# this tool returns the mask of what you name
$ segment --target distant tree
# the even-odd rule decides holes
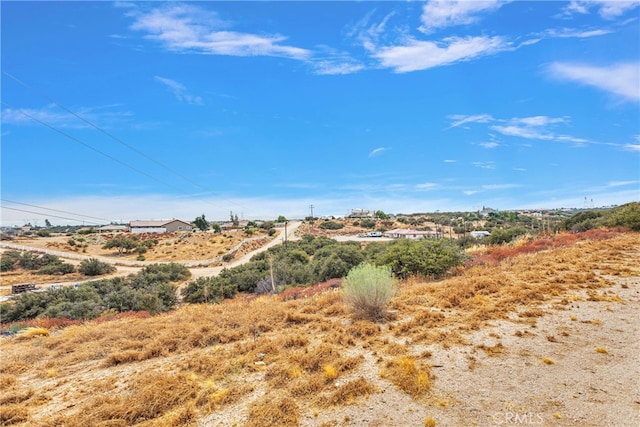
[[[232,211],[230,214],[230,219],[234,227],[238,227],[239,223],[239,220],[237,214],[234,214]]]
[[[108,240],[102,248],[105,249],[110,249],[115,248],[118,250],[118,254],[121,255],[130,251],[130,250],[135,249],[138,245],[136,240],[132,238],[123,236],[119,236]]]
[[[276,221],[278,223],[283,223],[287,221],[288,220],[284,217],[286,216],[281,215],[279,216],[278,217]]]
[[[110,264],[102,262],[97,259],[93,258],[88,260],[84,260],[79,264],[78,271],[82,274],[88,276],[97,276],[113,272],[117,269]]]
[[[607,221],[607,225],[612,226],[620,226],[627,227],[635,231],[640,231],[640,203],[635,202],[613,208]]]
[[[214,232],[215,233],[221,233],[222,231],[220,224],[216,223],[214,223],[212,224],[212,228]]]
[[[52,226],[49,220],[47,219],[45,219],[45,226],[48,228]]]
[[[451,268],[462,264],[465,258],[464,254],[458,246],[451,242],[445,239],[437,240],[417,240],[401,239],[392,243],[387,249],[376,257],[376,264],[390,266],[393,273],[398,277],[403,279],[414,275],[421,276],[440,277]]]
[[[194,221],[193,221],[195,226],[199,229],[203,231],[207,231],[209,228],[209,224],[207,220],[205,219],[205,215],[203,214],[200,216],[196,217]]]
[[[332,230],[336,230],[344,228],[343,224],[332,221],[326,221],[319,225],[319,228],[323,229]]]
[[[388,219],[389,217],[390,216],[386,214],[381,210],[379,210],[375,212],[375,217],[381,219]]]

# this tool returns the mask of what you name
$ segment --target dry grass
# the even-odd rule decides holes
[[[412,357],[404,356],[399,358],[393,359],[387,362],[385,367],[380,374],[383,378],[389,379],[391,381],[402,390],[413,397],[419,397],[425,395],[429,390],[431,386],[431,376],[429,368],[416,362]]]
[[[375,385],[382,382],[417,400],[429,395],[434,378],[426,359],[443,347],[470,345],[469,335],[493,321],[507,319],[523,324],[519,336],[531,336],[527,328],[556,303],[562,308],[582,299],[607,304],[624,303],[615,294],[602,291],[618,268],[636,273],[640,234],[625,234],[609,240],[577,240],[570,245],[503,259],[497,266],[477,265],[441,282],[425,282],[414,279],[401,283],[390,308],[398,313],[383,324],[352,320],[338,293],[328,288],[320,293],[308,292],[288,301],[277,297],[230,301],[215,305],[189,305],[159,316],[114,316],[71,326],[49,320],[29,326],[48,330],[29,339],[0,338],[0,423],[26,426],[139,425],[145,426],[196,425],[210,415],[231,409],[250,425],[295,425],[315,408],[328,408],[338,414],[341,406],[362,402],[379,391]],[[508,350],[496,341],[478,347],[492,357]],[[584,321],[598,327],[597,319]],[[469,369],[477,363],[470,356]],[[383,375],[379,378],[371,373],[378,371]],[[542,363],[555,363],[541,357]]]

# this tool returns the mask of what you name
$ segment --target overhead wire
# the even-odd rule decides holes
[[[0,101],[2,105],[4,105],[17,111],[29,118],[42,125],[56,132],[77,143],[82,145],[99,154],[127,168],[143,175],[169,187],[179,190],[180,189],[149,174],[126,163],[117,158],[106,153],[57,128],[45,122],[22,110],[11,106],[4,101]]]
[[[68,214],[80,217],[84,217],[104,221],[111,221],[111,220],[103,218],[86,215],[67,211],[50,208],[45,207],[26,203],[18,202],[6,199],[0,199],[2,202],[6,202],[41,209]],[[47,214],[42,214],[45,215]]]
[[[116,142],[164,169],[192,185],[208,192],[215,193],[208,188],[192,180],[179,172],[148,155],[142,151],[124,141],[63,105],[41,91],[32,86],[10,73],[3,70],[2,73],[27,89],[50,102],[110,138]],[[223,199],[228,202],[244,209],[247,209],[238,203]],[[29,116],[21,110],[20,112]],[[175,187],[171,186],[170,187],[175,189]],[[158,180],[156,181],[163,182]]]
[[[62,216],[51,214],[43,214],[43,213],[26,210],[15,208],[8,207],[3,205],[4,206],[0,206],[3,209],[7,209],[15,211],[23,212],[28,213],[45,216],[48,217],[52,217],[62,219],[70,220],[78,222],[87,222],[96,225],[100,225],[100,223],[96,222],[83,220],[75,218],[64,217]]]

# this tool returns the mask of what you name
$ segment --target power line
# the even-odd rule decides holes
[[[20,109],[15,108],[3,101],[1,101],[2,104],[17,111],[46,127],[92,150],[127,168],[132,170],[167,186],[174,189],[179,190],[178,188],[157,178],[126,163],[92,146],[69,134],[50,125]]]
[[[30,85],[8,72],[2,70],[2,73],[13,80],[34,93],[42,97],[68,113],[72,115],[115,141],[125,147],[168,171],[187,182],[201,189],[214,193],[208,188],[201,185],[159,161],[153,158],[142,151],[127,143],[117,137],[61,104],[49,96]],[[226,200],[228,202],[244,208],[242,205]],[[175,187],[170,186],[170,187],[175,189]],[[24,112],[20,111],[21,113],[25,114]]]
[[[49,208],[41,206],[24,203],[18,202],[13,201],[5,199],[0,199],[1,201],[16,204],[25,206],[34,207],[40,209],[48,210],[72,215],[77,216],[100,220],[103,221],[111,221],[108,219],[81,214],[76,213],[67,211]],[[45,215],[47,214],[42,214]]]
[[[100,223],[89,221],[82,220],[74,218],[65,217],[51,214],[43,214],[43,213],[26,210],[8,207],[6,206],[0,206],[0,208],[5,209],[22,212],[28,213],[45,216],[46,217],[51,217],[70,220],[78,222],[88,222],[95,225],[100,225]]]

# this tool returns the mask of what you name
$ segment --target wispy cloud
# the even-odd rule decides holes
[[[506,184],[489,184],[483,185],[480,187],[484,190],[500,190],[516,188],[522,187],[522,185],[518,184],[508,183],[504,183]]]
[[[625,144],[624,147],[625,150],[630,151],[636,151],[640,152],[640,144]]]
[[[30,108],[6,108],[2,110],[2,122],[5,126],[9,124],[16,125],[21,125],[36,124],[36,120],[57,128],[78,129],[91,127],[87,123],[51,104],[38,109]],[[124,111],[109,111],[115,106],[106,106],[104,107],[84,107],[70,108],[78,115],[95,124],[102,126],[110,126],[123,121],[134,115],[130,112]]]
[[[640,74],[638,71],[640,68],[640,62],[630,63],[623,63],[606,66],[598,66],[574,63],[555,62],[548,66],[548,73],[553,77],[560,80],[575,82],[602,90],[627,100],[636,101],[640,101]]]
[[[636,185],[640,183],[640,181],[636,180],[634,181],[613,181],[608,183],[608,186],[611,187],[619,187],[623,186]]]
[[[355,73],[366,68],[363,64],[352,62],[346,62],[326,60],[319,60],[317,61],[313,61],[312,64],[315,73],[321,75],[337,75],[350,74]]]
[[[487,123],[492,121],[495,119],[491,115],[487,114],[478,114],[476,115],[451,115],[447,117],[453,121],[449,127],[450,128],[457,127],[467,123]]]
[[[581,14],[588,14],[592,8],[597,9],[598,13],[605,19],[614,19],[623,15],[623,14],[640,6],[640,1],[635,1],[589,0],[587,1],[577,0],[572,2],[564,8],[564,12],[566,15]]]
[[[488,149],[492,149],[497,147],[501,145],[497,142],[491,141],[488,142],[482,142],[478,143],[478,145]]]
[[[522,117],[515,117],[508,119],[495,118],[488,114],[480,114],[471,116],[457,115],[449,115],[448,118],[453,121],[451,126],[448,129],[459,126],[459,123],[478,123],[488,125],[488,129],[499,133],[506,136],[535,140],[548,141],[553,141],[563,143],[571,143],[575,147],[582,147],[588,145],[599,145],[612,147],[634,151],[636,144],[626,144],[594,141],[588,139],[560,133],[557,132],[556,127],[570,124],[570,118],[566,116],[562,117],[554,117],[541,115]],[[477,144],[486,148],[495,148],[498,143],[493,141],[494,137],[490,132],[491,141]],[[479,121],[472,118],[481,118]]]
[[[438,184],[430,182],[427,182],[423,183],[415,185],[415,188],[419,190],[433,190],[437,188],[438,186]]]
[[[503,37],[474,36],[476,37],[451,37],[438,41],[424,41],[409,37],[399,44],[391,46],[373,47],[372,56],[379,60],[381,65],[386,68],[391,68],[398,73],[403,73],[428,69],[470,60],[497,53],[512,47]]]
[[[168,50],[176,52],[188,52],[215,55],[246,56],[272,56],[303,60],[309,59],[312,51],[302,48],[283,44],[287,37],[278,34],[270,35],[261,35],[227,30],[232,25],[220,18],[217,13],[211,12],[197,6],[186,4],[171,4],[148,11],[135,10],[129,14],[135,19],[130,29],[146,33],[146,38],[160,43]]]
[[[450,159],[445,159],[444,162],[447,163],[456,163],[457,161],[458,160]]]
[[[369,153],[369,157],[373,157],[378,155],[382,153],[383,152],[388,150],[389,149],[384,147],[380,147],[373,150]]]
[[[562,28],[557,29],[549,29],[538,35],[544,38],[585,38],[596,37],[611,34],[613,31],[609,29],[584,29]]]
[[[475,161],[477,162],[472,162],[472,165],[479,168],[484,169],[488,169],[492,170],[496,168],[495,164],[496,163],[492,161],[486,162]]]
[[[432,32],[438,29],[458,25],[469,25],[479,20],[482,13],[489,12],[496,10],[508,2],[495,0],[484,1],[452,0],[432,0],[423,6],[423,12],[421,17],[422,25],[419,29],[426,33]]]
[[[187,90],[185,86],[178,82],[174,80],[167,78],[159,76],[154,76],[155,80],[163,84],[170,89],[178,101],[183,102],[194,105],[204,105],[202,98],[198,96],[191,95]]]

